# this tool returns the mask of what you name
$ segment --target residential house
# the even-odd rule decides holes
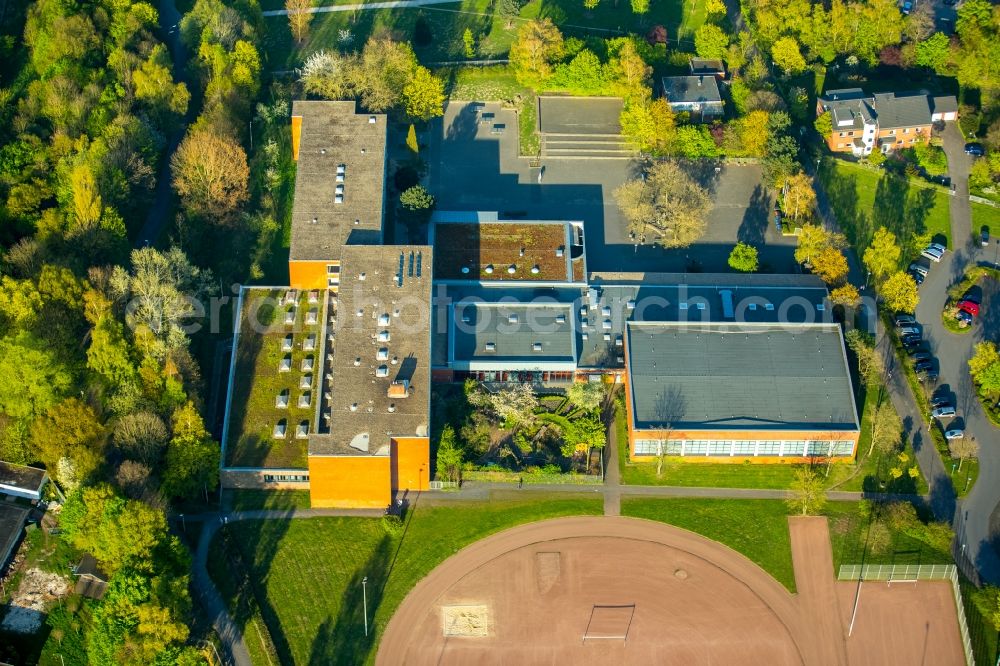
[[[712,75],[693,75],[689,76],[673,76],[663,77],[662,81],[664,96],[674,113],[687,112],[693,121],[708,122],[722,117],[724,113],[724,106],[716,76]]]
[[[827,141],[829,149],[834,152],[848,152],[860,157],[869,154],[876,149],[886,152],[897,149],[908,148],[917,143],[929,140],[933,122],[937,120],[953,120],[957,118],[957,102],[954,97],[940,97],[932,98],[925,94],[913,93],[878,93],[870,96],[860,88],[830,90],[817,99],[816,116],[829,112],[833,130]]]
[[[39,468],[13,464],[0,461],[0,494],[36,501],[41,499],[43,490],[49,479],[47,472]]]

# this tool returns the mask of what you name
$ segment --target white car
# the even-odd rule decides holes
[[[956,415],[956,411],[954,407],[947,405],[934,409],[932,412],[932,417],[938,419],[942,418],[953,417]]]
[[[944,253],[937,249],[932,247],[929,247],[923,251],[922,250],[921,256],[931,260],[935,262],[940,262]]]
[[[964,431],[961,429],[952,429],[945,431],[945,438],[949,440],[960,439],[964,437]]]

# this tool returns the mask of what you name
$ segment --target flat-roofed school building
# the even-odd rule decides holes
[[[799,324],[696,322],[629,322],[626,335],[627,387],[626,393],[630,452],[633,458],[664,455],[705,462],[759,462],[848,459],[854,455],[860,431],[840,326],[831,323]]]

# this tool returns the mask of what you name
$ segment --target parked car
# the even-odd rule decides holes
[[[911,272],[915,272],[920,274],[925,277],[926,277],[929,271],[929,267],[924,265],[917,262],[912,262],[909,266],[908,270]]]
[[[940,251],[942,255],[948,250],[945,246],[939,243],[931,243],[928,247],[928,249],[932,249]]]
[[[964,299],[958,302],[957,306],[959,310],[967,313],[973,317],[978,316],[980,309],[979,304],[967,299]]]
[[[982,247],[989,247],[990,238],[989,227],[985,225],[981,229],[980,238],[980,242]]]
[[[961,429],[955,428],[957,429],[950,429],[945,431],[945,438],[950,440],[955,439],[960,439],[964,437],[964,431]]]
[[[921,342],[910,345],[903,345],[908,355],[913,356],[917,354],[926,352],[927,350],[925,345]]]
[[[919,328],[915,326],[911,325],[907,325],[899,328],[899,335],[912,335],[917,334],[918,336],[921,332]]]
[[[908,275],[909,274],[915,283],[919,287],[925,280],[925,274],[917,271],[909,271]]]
[[[930,401],[931,405],[934,409],[951,406],[951,402],[949,397],[945,395],[940,395],[933,397]]]
[[[913,354],[912,353],[912,358],[915,362],[920,361],[930,360],[933,358],[930,352],[924,351],[919,351]]]
[[[921,252],[921,256],[931,260],[935,262],[940,262],[942,257],[944,253],[938,249],[931,247],[929,247]]]
[[[917,323],[915,318],[913,315],[905,314],[897,314],[894,319],[895,327],[901,327],[915,324]]]
[[[902,14],[906,15],[910,14],[913,8],[913,4],[910,0],[906,0],[902,3],[901,10]]]
[[[981,304],[981,295],[978,289],[971,289],[964,294],[961,300],[965,301],[979,305]]]
[[[937,408],[932,411],[932,417],[937,419],[954,417],[956,415],[956,411],[954,407],[949,405],[947,405]]]
[[[965,153],[977,157],[981,157],[985,154],[985,150],[984,146],[980,143],[976,142],[965,143]]]
[[[914,365],[914,369],[918,372],[927,372],[933,369],[933,363],[930,359],[918,360]]]
[[[922,336],[918,333],[913,333],[909,334],[906,334],[901,337],[903,344],[906,345],[922,342]]]
[[[956,317],[957,320],[967,325],[972,323],[974,317],[968,313],[961,310],[957,312]]]
[[[925,372],[918,372],[918,378],[920,382],[926,381],[931,382],[935,382],[938,380],[939,374],[937,370],[929,370]]]

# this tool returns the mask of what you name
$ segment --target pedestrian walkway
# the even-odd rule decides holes
[[[366,10],[408,8],[432,5],[456,3],[461,0],[388,0],[386,1],[313,7],[303,11],[311,14],[335,12],[349,12]],[[270,10],[262,12],[263,17],[288,16],[289,10]]]

